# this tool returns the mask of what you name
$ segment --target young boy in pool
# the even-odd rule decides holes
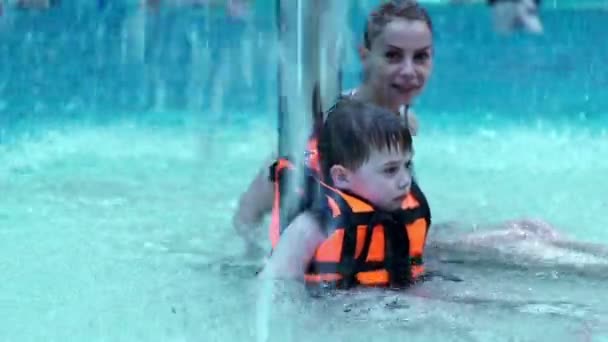
[[[330,283],[338,287],[346,288],[356,285],[405,287],[423,274],[422,256],[430,221],[430,210],[424,195],[413,180],[411,172],[412,140],[409,130],[402,125],[399,117],[389,110],[370,104],[350,99],[344,99],[329,113],[320,134],[318,147],[320,158],[322,180],[318,180],[320,195],[312,209],[297,216],[284,231],[262,274],[268,277],[304,278],[308,283]]]
[[[422,256],[424,252],[431,220],[430,210],[424,195],[412,178],[410,167],[412,155],[411,135],[400,123],[400,119],[389,111],[371,104],[365,104],[352,99],[344,99],[329,113],[320,134],[318,147],[321,167],[321,180],[317,180],[321,193],[312,209],[299,214],[284,230],[262,273],[266,277],[305,279],[307,283],[331,283],[344,288],[359,284],[373,286],[395,286],[406,285],[418,279],[423,273]],[[495,253],[504,254],[507,248],[508,263],[547,266],[559,269],[580,269],[582,265],[608,266],[608,248],[565,239],[551,226],[541,221],[529,220],[516,220],[491,230],[457,236],[452,228],[447,238],[436,237],[428,243],[427,250],[435,254],[474,253],[474,257],[501,262]],[[569,255],[585,256],[574,261],[564,257]]]

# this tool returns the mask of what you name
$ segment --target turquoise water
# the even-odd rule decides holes
[[[257,324],[259,285],[252,275],[262,261],[241,258],[242,246],[229,224],[239,195],[273,149],[275,142],[275,74],[273,18],[260,11],[246,23],[226,21],[219,12],[172,12],[146,19],[147,49],[139,55],[131,32],[122,28],[137,24],[128,7],[112,6],[99,15],[90,8],[68,8],[46,13],[12,13],[0,27],[0,261],[0,339],[26,341],[251,341],[265,328],[274,341],[393,339],[477,341],[544,340],[583,341],[608,339],[607,283],[603,271],[606,261],[553,249],[543,249],[545,260],[598,262],[583,269],[589,276],[555,267],[534,268],[497,266],[491,263],[440,265],[466,281],[458,283],[434,280],[410,293],[367,292],[313,300],[289,284],[274,298],[264,326]],[[417,175],[432,206],[435,222],[456,222],[457,235],[516,217],[541,217],[577,240],[608,244],[607,190],[608,152],[608,100],[603,96],[608,76],[602,69],[608,50],[603,38],[608,12],[600,9],[550,9],[543,13],[547,34],[541,37],[494,37],[484,7],[431,6],[436,28],[436,69],[428,88],[415,107],[422,129],[415,142]],[[351,49],[345,68],[345,86],[357,84],[358,66]],[[359,30],[363,18],[352,12],[352,29]],[[512,246],[506,246],[501,252],[509,256]]]

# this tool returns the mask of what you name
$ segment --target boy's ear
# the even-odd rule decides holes
[[[335,165],[330,168],[330,176],[335,187],[341,190],[350,190],[350,171],[341,165]]]

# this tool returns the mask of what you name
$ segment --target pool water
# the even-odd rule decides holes
[[[502,264],[478,260],[430,266],[461,278],[462,282],[434,279],[408,292],[364,291],[312,299],[299,284],[276,283],[274,296],[268,301],[254,275],[263,261],[243,258],[243,246],[230,224],[239,195],[273,150],[276,143],[276,65],[272,14],[258,9],[248,21],[229,20],[215,12],[166,11],[144,21],[146,49],[138,55],[128,26],[139,23],[132,7],[113,5],[101,13],[85,6],[66,5],[53,12],[11,14],[0,27],[0,229],[0,317],[0,340],[30,341],[250,341],[266,333],[272,341],[361,341],[390,339],[476,341],[608,341],[608,308],[602,301],[608,294],[604,259],[583,269]],[[608,13],[600,8],[548,8],[543,14],[546,32],[543,37],[493,35],[485,6],[429,5],[436,33],[436,69],[428,88],[414,108],[422,124],[415,141],[417,176],[432,206],[434,223],[455,222],[454,232],[440,231],[436,234],[462,234],[518,217],[542,217],[574,240],[607,244],[608,168],[607,98],[603,96],[608,74],[602,70],[608,49],[602,37]],[[356,85],[359,69],[352,46],[345,65],[345,86]],[[595,261],[589,256],[546,248],[546,260]],[[363,18],[353,10],[351,29],[359,33]],[[260,242],[265,244],[265,232],[260,231]]]

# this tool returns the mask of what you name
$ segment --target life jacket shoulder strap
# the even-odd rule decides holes
[[[303,212],[312,208],[318,195],[319,182],[314,171],[305,167],[303,183],[295,188],[288,189],[287,186],[290,177],[294,177],[294,173],[296,166],[287,158],[280,158],[270,166],[269,173],[269,180],[275,184],[275,198],[277,209],[279,236],[283,232],[296,216]],[[290,198],[289,203],[285,200]]]
[[[280,157],[269,166],[268,178],[272,183],[279,181],[282,176],[287,172],[295,169],[297,167],[286,157]],[[306,165],[303,165],[306,177],[311,177],[316,179],[318,175],[317,174],[316,170],[312,169]]]
[[[276,182],[279,178],[277,176],[281,174],[286,168],[293,168],[294,166],[289,159],[285,157],[281,157],[272,163],[269,167],[268,179],[272,182]]]

